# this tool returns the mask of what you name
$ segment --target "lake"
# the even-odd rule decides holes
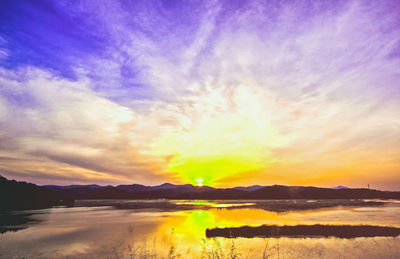
[[[213,237],[206,237],[206,229],[231,227],[271,225],[278,226],[318,225],[381,226],[400,227],[400,202],[396,200],[257,200],[236,201],[137,200],[82,200],[76,202],[75,207],[67,208],[63,207],[40,210],[0,213],[0,258],[361,258],[400,258],[400,236],[382,236],[347,238],[340,238],[333,236],[316,235],[312,236],[298,234],[290,236],[279,235],[267,237],[258,236],[245,238]]]

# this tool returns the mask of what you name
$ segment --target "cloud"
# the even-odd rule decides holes
[[[0,93],[0,143],[5,157],[28,160],[16,170],[14,160],[0,160],[0,170],[44,180],[55,174],[60,181],[105,182],[129,182],[136,181],[152,183],[168,180],[190,182],[203,177],[206,184],[267,183],[342,185],[348,183],[355,185],[382,177],[381,182],[397,181],[399,161],[400,73],[400,60],[396,54],[400,44],[399,7],[395,1],[380,2],[346,1],[318,3],[311,1],[293,3],[253,1],[235,5],[230,1],[194,1],[177,4],[147,1],[98,3],[84,0],[78,4],[57,6],[66,21],[78,16],[84,25],[71,40],[67,35],[56,34],[59,43],[66,55],[57,55],[57,60],[46,65],[39,59],[40,66],[31,60],[14,67],[7,66],[1,70]],[[99,48],[80,48],[78,42],[88,42],[88,38],[103,39]],[[52,64],[58,60],[75,76],[69,76]],[[7,58],[15,57],[17,50],[9,47]],[[55,50],[46,40],[44,47]],[[59,171],[53,174],[44,165],[52,165],[51,171]],[[45,27],[37,22],[41,34]],[[31,162],[35,164],[34,171],[28,168]],[[35,30],[29,26],[20,31]],[[91,31],[87,37],[79,34]],[[49,59],[55,56],[52,50]]]
[[[162,179],[162,177],[157,178],[155,166],[151,165],[152,160],[140,155],[138,149],[144,150],[143,143],[134,141],[139,139],[134,130],[140,122],[135,112],[100,96],[90,88],[90,82],[84,78],[78,81],[71,81],[57,77],[48,72],[32,68],[15,72],[2,71],[1,87],[1,96],[5,97],[0,121],[2,141],[7,141],[2,147],[3,152],[13,154],[17,157],[29,155],[37,168],[45,167],[50,164],[54,167],[51,171],[57,170],[57,163],[60,168],[67,167],[71,170],[83,171],[86,179],[95,181],[105,178],[111,181],[121,181]],[[2,161],[1,165],[3,170],[15,169],[15,161]],[[27,168],[20,169],[33,172],[31,163],[25,163]],[[39,169],[38,174],[50,173]]]

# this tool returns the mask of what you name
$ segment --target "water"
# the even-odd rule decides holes
[[[107,201],[77,201],[77,207],[69,208],[55,208],[37,211],[4,213],[0,237],[0,258],[360,258],[400,258],[400,237],[361,237],[349,239],[330,237],[310,237],[304,236],[263,238],[259,237],[249,238],[207,238],[205,232],[207,228],[222,227],[259,226],[264,224],[275,225],[321,224],[326,225],[371,225],[400,227],[400,203],[396,201],[335,200],[331,201],[290,200],[286,201],[265,200],[261,201],[171,201],[163,200],[141,201]]]

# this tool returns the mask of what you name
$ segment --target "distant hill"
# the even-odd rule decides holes
[[[180,185],[176,185],[168,183],[155,186],[148,186],[137,184],[127,185],[109,186],[87,185],[78,185],[62,186],[48,185],[42,186],[52,190],[67,198],[78,199],[145,199],[168,198],[174,198],[180,195],[189,194],[194,194],[214,190],[214,188],[206,186],[200,187],[194,186],[190,184]]]
[[[249,192],[246,196],[246,198],[255,199],[259,199],[261,196],[265,199],[355,199],[370,198],[368,199],[378,198],[387,199],[392,198],[396,199],[400,198],[400,192],[387,192],[376,190],[361,188],[354,189],[346,188],[337,189],[325,188],[312,187],[294,186],[287,186],[275,185],[273,186],[264,187],[252,192]]]
[[[113,186],[89,185],[78,185],[60,186],[54,185],[38,186],[34,184],[9,180],[0,176],[0,210],[13,210],[36,209],[45,208],[57,205],[69,205],[73,204],[73,200],[83,199],[190,199],[218,200],[231,199],[330,199],[400,199],[400,192],[389,192],[362,188],[356,189],[340,186],[333,188],[325,188],[298,186],[285,186],[281,185],[265,186],[256,185],[245,187],[223,188],[216,188],[205,186],[200,187],[189,184],[177,185],[166,183],[155,186],[147,186],[138,184]]]
[[[234,187],[234,189],[236,189],[246,191],[253,191],[257,190],[261,188],[263,188],[263,186],[257,185],[251,185],[253,186],[248,186],[244,187],[240,186],[238,187]]]
[[[205,186],[200,187],[189,184],[181,185],[177,185],[166,183],[156,186],[147,186],[138,184],[111,186],[86,185],[60,186],[44,186],[50,189],[57,192],[64,197],[76,199],[155,199],[159,198],[176,199],[359,199],[366,198],[371,199],[375,198],[386,199],[400,199],[400,192],[388,192],[363,188],[355,189],[340,186],[340,188],[323,188],[313,187],[276,185],[270,186],[261,186],[257,185],[246,187],[222,188],[216,188]]]
[[[34,184],[24,182],[20,182],[13,180],[9,180],[1,176],[0,177],[0,211],[11,210],[41,209],[46,208],[57,205],[66,204],[66,202],[59,193],[53,191],[48,188],[44,187],[38,186]]]
[[[349,187],[339,185],[339,186],[331,188],[334,189],[351,189]]]

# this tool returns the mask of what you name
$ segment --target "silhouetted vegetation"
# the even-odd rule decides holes
[[[46,208],[57,205],[72,205],[74,200],[81,199],[158,199],[162,198],[169,199],[177,199],[226,200],[259,200],[263,199],[278,200],[314,199],[321,200],[350,199],[400,199],[400,192],[388,192],[376,190],[343,188],[337,189],[311,187],[293,186],[282,186],[278,185],[262,187],[263,186],[231,188],[214,188],[205,186],[199,187],[188,184],[184,185],[175,185],[167,183],[157,186],[147,186],[135,184],[131,185],[108,186],[90,185],[81,185],[59,186],[52,185],[46,186],[38,186],[34,184],[9,180],[0,176],[0,210],[11,210],[34,209]],[[292,204],[278,204],[271,203],[263,204],[264,209],[282,211],[288,210],[329,207],[342,205],[342,201],[338,202],[300,203],[293,201]],[[365,205],[366,201],[354,201],[350,202],[345,202],[344,206],[352,203],[356,206],[361,205]],[[383,205],[378,202],[373,201],[371,205]]]
[[[244,237],[250,238],[251,237],[319,237],[333,237],[344,238],[367,237],[375,237],[379,236],[394,237],[400,235],[400,228],[364,225],[318,225],[302,225],[288,226],[266,225],[255,227],[246,226],[240,227],[206,229],[206,237],[225,237],[229,238]]]
[[[57,205],[62,205],[71,204],[72,200],[63,198],[60,194],[48,189],[48,188],[38,186],[34,184],[24,182],[20,182],[13,180],[8,180],[0,175],[0,211],[15,210],[38,209],[46,208]]]

